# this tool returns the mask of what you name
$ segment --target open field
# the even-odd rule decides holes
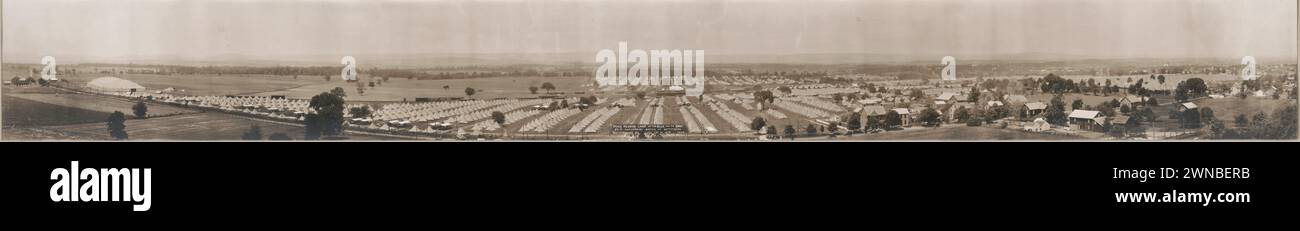
[[[145,87],[151,92],[168,88],[173,88],[185,91],[174,94],[193,95],[241,95],[288,89],[315,84],[328,83],[320,76],[300,76],[297,80],[290,76],[252,75],[167,75],[145,74],[82,74],[78,76],[59,76],[73,86],[84,86],[88,82],[98,77],[111,76],[133,81]],[[344,82],[336,79],[335,82]]]
[[[303,140],[303,127],[257,120],[237,116],[212,112],[207,112],[156,118],[126,120],[126,130],[131,140],[239,140],[242,134],[255,124],[260,126],[264,138],[275,133],[284,133],[296,140]],[[9,140],[19,140],[40,139],[54,137],[74,137],[87,140],[111,140],[104,123],[99,122],[93,122],[80,124],[19,129],[12,131],[8,127],[4,131],[4,139]],[[353,140],[374,140],[390,138],[362,135],[348,135]]]
[[[132,107],[137,103],[124,99],[114,98],[85,94],[67,93],[69,94],[5,94],[9,97],[17,98],[49,104],[59,105],[95,111],[107,113],[111,113],[115,111],[120,111],[132,117]],[[166,116],[194,112],[191,110],[177,107],[154,103],[147,103],[148,107],[148,117]],[[22,111],[25,109],[19,107],[12,110]],[[5,105],[6,109],[11,106]]]
[[[591,79],[584,77],[490,77],[488,78],[458,79],[426,80],[411,80],[400,78],[390,78],[388,82],[378,83],[376,87],[366,87],[364,94],[356,94],[357,84],[340,81],[320,82],[295,88],[257,93],[262,96],[283,95],[292,98],[309,98],[315,95],[340,87],[345,90],[350,101],[400,101],[404,100],[412,101],[418,97],[467,97],[465,91],[466,87],[482,90],[467,98],[484,99],[534,97],[542,95],[547,91],[539,89],[538,94],[530,94],[528,86],[540,86],[545,82],[549,82],[556,86],[555,92],[563,92],[586,91],[580,85],[590,83]],[[362,81],[370,81],[372,78],[362,77]]]
[[[1277,100],[1253,97],[1242,99],[1235,97],[1226,97],[1228,98],[1214,99],[1208,98],[1194,101],[1194,103],[1203,108],[1211,108],[1214,112],[1217,119],[1230,125],[1237,114],[1244,114],[1249,118],[1254,115],[1261,112],[1267,115],[1271,118],[1277,110],[1288,105],[1295,105],[1296,101],[1284,99]]]
[[[54,104],[46,103],[6,95],[1,98],[3,110],[0,120],[5,128],[5,132],[11,128],[17,126],[41,126],[99,122],[104,121],[110,113]],[[10,136],[6,133],[6,137]]]

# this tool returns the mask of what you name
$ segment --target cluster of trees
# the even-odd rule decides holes
[[[1068,80],[1058,76],[1053,73],[1049,73],[1048,75],[1041,79],[1040,90],[1045,93],[1061,94],[1066,93],[1075,93],[1080,92],[1079,86],[1072,80]]]
[[[995,120],[1001,118],[1005,118],[1012,115],[1010,108],[1004,105],[1001,105],[982,110],[976,107],[966,108],[963,106],[959,106],[955,111],[953,116],[956,121],[953,122],[963,122],[967,124],[967,126],[979,126],[985,123],[991,123]],[[1022,107],[1020,114],[1024,114],[1025,113]]]
[[[1229,128],[1222,122],[1216,120],[1207,122],[1209,126],[1209,137],[1213,139],[1296,139],[1297,137],[1297,115],[1297,105],[1290,105],[1274,111],[1271,116],[1263,112],[1259,112],[1252,116],[1248,116],[1244,114],[1239,114],[1234,117],[1233,123],[1234,127]]]
[[[43,87],[50,85],[52,82],[46,80],[42,78],[27,78],[13,77],[10,81],[13,85],[19,86],[31,84],[35,83]]]
[[[113,111],[106,120],[107,131],[112,138],[119,140],[125,140],[129,138],[129,136],[125,130],[126,126],[125,124],[126,116],[122,111]],[[132,108],[133,114],[136,118],[140,118],[142,119],[147,117],[148,106],[142,101],[135,104]]]
[[[541,86],[540,88],[536,86],[529,86],[529,90],[531,94],[537,94],[537,93],[539,89],[548,91],[549,92],[554,90],[557,89],[555,85],[549,82],[544,82]]]
[[[1204,96],[1207,94],[1208,88],[1204,80],[1200,78],[1191,78],[1179,83],[1174,91],[1175,100],[1179,102],[1184,102],[1190,99]]]

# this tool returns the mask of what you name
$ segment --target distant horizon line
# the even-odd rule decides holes
[[[778,62],[723,60],[705,61],[710,63],[775,64],[822,64],[827,65],[925,62],[927,57],[933,56],[936,61],[945,56],[954,56],[959,60],[983,62],[1010,61],[1044,62],[1061,61],[1116,60],[1239,60],[1242,56],[1199,56],[1153,55],[1134,56],[1120,55],[1088,55],[1042,52],[983,54],[941,54],[921,53],[915,54],[869,53],[865,52],[855,53],[811,52],[807,53],[738,53],[706,54],[713,57],[720,56],[733,59],[759,59],[798,56],[820,56],[824,57],[841,56],[845,61],[794,61]],[[173,55],[134,55],[110,57],[106,56],[57,54],[48,55],[58,58],[61,64],[130,64],[153,65],[182,65],[176,63],[283,62],[279,64],[266,64],[270,66],[279,66],[285,63],[321,63],[320,65],[334,65],[333,56],[343,57],[348,55],[336,54],[287,54],[253,55],[229,53],[203,56]],[[501,53],[483,52],[485,53],[363,53],[349,55],[360,57],[377,57],[381,60],[390,59],[413,59],[418,62],[421,57],[434,58],[498,58],[515,59],[499,65],[573,63],[595,63],[594,52],[526,52]],[[47,55],[15,54],[2,54],[0,58],[0,62],[7,64],[30,64],[39,63],[40,58]],[[593,57],[588,61],[559,59],[543,62],[523,61],[548,56],[576,56],[589,55]],[[1300,55],[1251,55],[1258,59],[1271,60],[1290,60],[1294,64],[1300,63]],[[13,62],[18,56],[32,61]],[[310,57],[331,58],[326,59],[304,58]],[[869,61],[857,59],[877,59]],[[488,60],[481,60],[478,62],[491,62]],[[372,66],[361,62],[363,66]],[[230,57],[241,57],[236,59]]]

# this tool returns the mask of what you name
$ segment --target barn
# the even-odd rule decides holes
[[[1099,111],[1085,110],[1073,110],[1068,117],[1071,126],[1083,130],[1101,131],[1105,117],[1101,116]]]

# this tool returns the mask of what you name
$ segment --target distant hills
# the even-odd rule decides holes
[[[550,65],[555,64],[592,64],[596,62],[594,52],[588,53],[528,53],[506,54],[361,54],[351,55],[357,58],[359,67],[391,67],[404,68],[446,66],[484,66],[530,64]],[[201,66],[210,65],[251,66],[321,66],[340,65],[341,54],[303,55],[268,55],[258,56],[234,54],[203,57],[157,56],[102,57],[74,55],[53,55],[61,65],[85,63],[141,64],[187,65]],[[878,54],[856,53],[788,54],[711,54],[706,52],[705,63],[752,64],[770,63],[791,64],[937,64],[944,55],[932,54]],[[1105,57],[1036,53],[1020,54],[974,55],[954,55],[960,64],[1032,63],[1039,62],[1094,61],[1173,62],[1182,63],[1217,63],[1230,64],[1239,62],[1240,57],[1214,57],[1188,58],[1166,57]],[[39,63],[40,55],[4,54],[4,63]],[[1296,63],[1296,57],[1257,57],[1261,64]]]

